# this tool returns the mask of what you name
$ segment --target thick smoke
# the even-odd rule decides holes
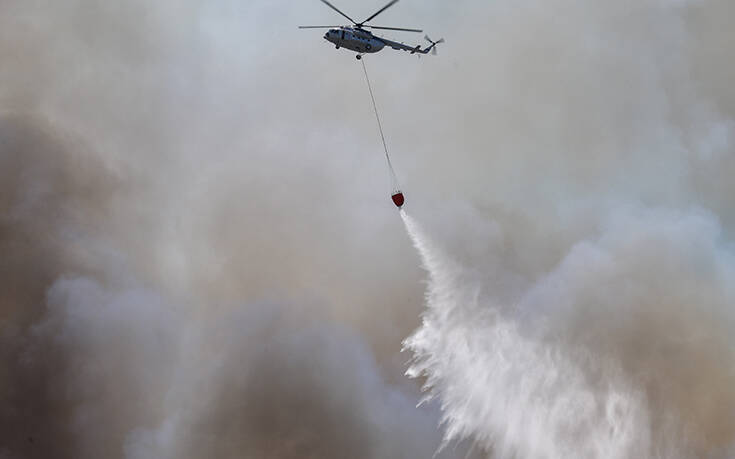
[[[397,171],[408,196],[413,232],[430,275],[427,312],[421,324],[422,273],[387,195],[388,182],[361,69],[351,54],[325,46],[318,33],[296,31],[296,24],[342,20],[318,2],[127,0],[123,2],[7,0],[0,2],[0,420],[0,458],[430,457],[443,438],[436,404],[416,409],[418,388],[402,376],[408,355],[397,355],[401,340],[420,327],[405,344],[416,354],[412,372],[425,376],[444,412],[447,439],[469,439],[488,457],[726,457],[732,448],[732,265],[735,115],[732,2],[640,0],[465,1],[439,4],[404,1],[385,14],[383,25],[418,27],[449,39],[436,59],[386,51],[367,60]],[[354,0],[338,5],[355,17],[368,17],[376,8]],[[442,450],[445,457],[466,457],[453,443]]]
[[[306,301],[299,304],[287,299],[228,305],[203,300],[201,292],[187,297],[157,285],[145,270],[135,270],[136,251],[106,223],[112,218],[106,208],[129,187],[76,142],[59,136],[52,126],[31,117],[6,117],[0,120],[4,180],[2,226],[3,269],[1,406],[0,458],[68,457],[183,458],[211,457],[336,458],[430,457],[440,441],[436,412],[416,409],[417,390],[409,385],[388,383],[365,340]]]
[[[400,341],[418,321],[417,270],[383,265],[389,254],[411,254],[390,207],[375,218],[362,211],[347,212],[349,202],[383,202],[366,178],[383,172],[376,166],[359,180],[341,175],[356,158],[341,158],[329,167],[323,139],[295,120],[290,133],[275,125],[269,109],[289,110],[270,75],[262,55],[253,64],[243,27],[256,26],[254,15],[271,15],[264,5],[127,2],[114,6],[92,1],[58,3],[12,1],[0,3],[0,75],[0,373],[0,458],[9,458],[366,457],[430,457],[442,439],[436,409],[415,410],[419,390],[401,377]],[[443,456],[464,455],[459,449]]]
[[[735,104],[720,80],[734,69],[721,52],[733,49],[717,16],[732,14],[732,5],[724,2],[557,2],[498,3],[484,32],[497,69],[485,74],[469,74],[470,86],[483,95],[470,109],[469,129],[487,134],[454,137],[465,139],[444,172],[467,177],[451,181],[460,194],[474,196],[449,211],[430,212],[423,206],[404,218],[430,276],[423,325],[404,343],[416,355],[410,374],[425,377],[432,395],[441,400],[449,439],[472,438],[493,457],[732,457],[735,440],[734,274],[732,186]],[[475,78],[486,78],[485,88],[473,84]],[[475,141],[494,146],[484,151]]]

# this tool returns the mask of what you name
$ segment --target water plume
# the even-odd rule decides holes
[[[426,309],[421,327],[403,343],[414,354],[408,375],[425,378],[426,398],[440,398],[446,430],[445,444],[458,439],[471,438],[492,457],[546,457],[613,458],[636,457],[726,457],[735,438],[733,383],[733,343],[727,332],[732,323],[733,285],[735,274],[732,252],[722,246],[716,221],[706,214],[685,215],[660,211],[622,212],[611,217],[610,226],[594,240],[579,241],[556,267],[530,284],[514,305],[502,304],[498,293],[486,290],[476,272],[456,261],[430,238],[414,218],[403,212],[402,217],[427,273]]]

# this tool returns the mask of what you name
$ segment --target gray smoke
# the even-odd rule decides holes
[[[346,186],[355,179],[342,175],[356,158],[342,158],[330,166],[323,137],[312,136],[308,149],[298,146],[312,127],[293,122],[293,131],[276,130],[269,109],[289,110],[276,85],[264,93],[259,86],[276,83],[264,55],[251,62],[244,27],[256,27],[257,15],[272,15],[267,5],[128,2],[114,6],[92,1],[55,3],[10,1],[0,4],[0,100],[0,245],[2,249],[0,311],[0,458],[65,457],[428,457],[441,440],[436,409],[415,410],[419,390],[400,376],[405,358],[398,356],[400,341],[416,323],[420,308],[416,264],[384,266],[393,253],[411,254],[390,207],[375,220],[348,207],[362,195],[373,205],[384,200],[367,179],[382,174],[379,161],[364,175],[362,188]],[[302,103],[302,120],[310,107]],[[362,227],[367,220],[379,226]]]
[[[0,383],[2,432],[0,454],[5,458],[62,457],[276,457],[431,457],[441,439],[436,411],[416,408],[417,389],[406,383],[386,381],[389,370],[381,368],[367,342],[351,326],[328,315],[315,300],[272,299],[234,303],[213,299],[206,290],[168,289],[151,269],[137,269],[137,263],[153,263],[155,258],[134,245],[151,229],[126,228],[139,234],[123,236],[111,226],[116,217],[109,206],[132,193],[131,184],[112,173],[79,143],[58,135],[50,125],[31,117],[5,117],[0,120],[4,202],[0,245],[3,249],[2,362]]]
[[[367,60],[397,171],[413,216],[450,263],[458,314],[439,322],[429,311],[421,326],[423,287],[418,260],[388,199],[388,180],[361,70],[351,54],[325,46],[318,33],[296,31],[295,25],[342,20],[318,2],[218,1],[4,1],[0,10],[0,425],[0,457],[374,457],[429,457],[443,440],[436,405],[415,409],[419,389],[402,375],[408,355],[398,355],[402,340],[421,325],[415,337],[464,331],[467,346],[413,347],[453,371],[445,374],[432,365],[419,368],[437,388],[449,438],[467,438],[492,456],[594,456],[593,440],[622,455],[643,444],[642,454],[726,456],[731,446],[731,261],[735,102],[730,1],[465,1],[434,5],[405,0],[381,17],[381,24],[425,28],[433,38],[447,37],[439,57],[418,59],[389,50]],[[515,338],[505,350],[509,372],[485,371],[493,355],[490,313]],[[612,436],[596,402],[621,393],[611,412],[619,428]],[[338,5],[355,17],[368,17],[377,7],[349,0]],[[587,409],[548,410],[548,402],[575,404],[580,393],[589,394]],[[569,419],[587,421],[593,435],[585,437]],[[464,458],[466,450],[449,446],[441,454]],[[539,388],[534,397],[518,399],[528,385]],[[533,435],[513,426],[536,426]]]
[[[476,23],[487,22],[475,39],[490,48],[474,60],[492,57],[493,71],[467,73],[468,80],[452,97],[463,102],[448,106],[447,120],[465,110],[466,125],[456,137],[463,146],[443,156],[442,175],[457,174],[438,186],[461,200],[448,211],[429,211],[427,205],[412,211],[408,221],[429,274],[427,307],[422,326],[405,343],[416,356],[410,373],[427,378],[433,395],[441,400],[449,439],[472,438],[493,457],[732,457],[735,438],[733,380],[733,209],[731,205],[735,106],[721,79],[733,72],[727,28],[720,19],[734,11],[727,2],[558,2],[494,3],[492,16],[480,16]]]

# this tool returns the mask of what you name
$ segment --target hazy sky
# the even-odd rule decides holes
[[[728,457],[735,434],[733,341],[735,193],[735,106],[732,19],[735,7],[729,0],[594,0],[401,2],[375,20],[378,25],[423,28],[433,39],[446,38],[437,56],[418,57],[387,49],[366,59],[396,170],[425,251],[417,254],[389,197],[389,180],[361,66],[351,52],[333,49],[320,30],[297,30],[297,25],[342,24],[343,19],[318,1],[185,1],[0,0],[0,425],[0,458],[296,458],[430,458],[446,433],[453,441],[441,457],[465,457],[470,443],[479,457],[693,457]],[[417,409],[421,382],[404,377],[409,358],[434,386],[436,401]],[[346,0],[337,5],[359,21],[383,5]],[[390,31],[384,35],[417,45],[424,35]]]

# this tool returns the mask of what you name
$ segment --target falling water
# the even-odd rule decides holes
[[[629,371],[631,355],[622,358],[594,346],[574,345],[552,333],[542,333],[551,327],[529,327],[510,309],[495,302],[492,294],[485,293],[471,273],[434,243],[412,217],[402,210],[401,216],[428,275],[425,311],[421,327],[405,340],[404,347],[414,354],[407,374],[414,378],[424,378],[427,398],[440,398],[446,432],[445,443],[470,438],[491,457],[573,458],[688,457],[705,453],[726,458],[722,445],[714,445],[706,425],[691,426],[686,414],[677,413],[677,401],[665,395],[662,401],[648,393],[666,387],[651,387],[667,378],[672,386],[687,382],[672,380],[664,365],[650,364],[648,370],[655,375],[646,379]],[[723,404],[731,403],[731,397],[714,391],[709,394]],[[706,344],[691,341],[688,346],[711,351]],[[658,341],[656,329],[649,331],[652,343]],[[710,443],[697,443],[703,438],[710,438]],[[570,333],[575,325],[566,324]],[[610,325],[614,333],[624,334]],[[603,326],[591,323],[592,329]],[[651,352],[643,347],[641,354]],[[645,357],[637,358],[648,364]]]

